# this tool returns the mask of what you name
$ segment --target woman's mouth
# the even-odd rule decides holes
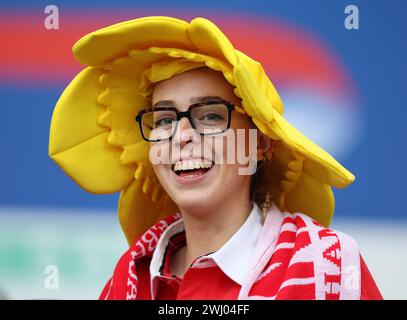
[[[181,183],[196,183],[202,180],[207,173],[214,167],[214,163],[206,159],[190,159],[178,161],[172,165],[172,170],[176,176],[176,180]]]

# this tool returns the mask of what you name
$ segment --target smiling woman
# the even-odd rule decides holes
[[[197,68],[183,73],[157,84],[154,88],[152,99],[153,105],[165,100],[173,101],[180,111],[191,110],[191,118],[186,117],[181,119],[173,118],[177,125],[168,124],[169,128],[173,127],[178,130],[173,133],[171,145],[167,140],[160,142],[152,142],[159,145],[159,149],[165,158],[171,159],[170,163],[162,163],[153,165],[154,171],[165,191],[178,206],[186,223],[188,217],[199,217],[197,222],[192,222],[194,226],[200,221],[206,225],[212,225],[217,227],[209,231],[202,226],[190,233],[211,246],[207,248],[200,245],[200,250],[196,250],[186,262],[189,266],[193,258],[218,249],[236,230],[236,226],[242,225],[251,209],[250,194],[249,196],[251,176],[247,175],[239,175],[238,168],[243,165],[238,163],[237,158],[230,160],[228,149],[234,149],[236,144],[241,144],[235,148],[246,155],[248,151],[248,139],[228,139],[227,136],[238,137],[235,133],[238,128],[247,131],[254,126],[250,118],[246,115],[236,112],[228,112],[227,105],[219,102],[228,100],[230,105],[241,105],[240,99],[234,95],[233,88],[224,78],[222,73],[206,68]],[[271,147],[271,139],[263,135],[257,146],[257,153],[252,156],[262,161],[263,154],[269,151]],[[218,96],[222,100],[206,99],[206,104],[188,105],[198,97]],[[217,139],[226,140],[222,149],[214,148],[220,144],[212,141]],[[211,130],[208,135],[203,135],[205,129]],[[202,221],[205,215],[205,220],[212,216],[211,221]],[[194,241],[188,238],[190,232],[186,232],[189,243]],[[214,239],[214,243],[207,243],[208,239]],[[199,234],[200,230],[205,230],[204,234]],[[192,249],[193,245],[187,247]]]
[[[221,100],[205,99],[209,104],[191,106],[206,109],[191,118],[175,119],[179,121],[176,134],[172,136],[173,143],[169,145],[168,140],[162,144],[160,149],[162,153],[169,153],[170,163],[162,163],[153,165],[154,171],[165,191],[178,206],[184,222],[187,246],[175,253],[172,262],[173,273],[181,277],[196,258],[218,250],[225,244],[246,220],[253,207],[250,197],[250,189],[251,175],[240,175],[238,169],[241,165],[238,161],[227,156],[229,149],[237,144],[244,144],[237,150],[248,153],[247,139],[227,139],[221,150],[216,150],[215,143],[208,143],[215,139],[221,139],[239,129],[246,131],[254,126],[249,117],[236,112],[227,113],[227,104],[219,104],[219,101],[229,101],[241,106],[241,100],[233,94],[233,88],[224,78],[222,73],[206,68],[198,68],[178,75],[168,80],[164,80],[155,86],[152,96],[152,103],[156,104],[163,100],[173,101],[180,111],[190,110],[189,104],[198,96],[203,97],[218,96]],[[257,145],[258,158],[262,161],[263,155],[271,149],[271,139],[264,135]],[[200,135],[194,130],[199,122],[207,129],[215,129],[217,134],[211,133],[209,140],[205,135]],[[180,155],[174,155],[172,146],[181,150]],[[227,158],[231,160],[225,164],[218,160]],[[204,158],[203,154],[211,156]],[[197,151],[191,153],[192,148]]]
[[[276,90],[259,63],[234,48],[225,35],[209,20],[200,17],[188,22],[169,17],[146,17],[121,23],[86,35],[75,44],[74,53],[78,60],[89,66],[72,81],[59,100],[52,117],[49,154],[80,186],[91,192],[102,193],[122,191],[119,203],[119,218],[130,247],[119,261],[113,275],[101,293],[100,299],[380,299],[381,295],[362,259],[355,241],[347,235],[328,228],[334,211],[334,199],[331,187],[344,188],[355,178],[331,156],[303,135],[283,118],[284,107]]]

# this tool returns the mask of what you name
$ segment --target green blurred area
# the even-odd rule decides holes
[[[18,209],[2,208],[0,213],[0,294],[2,299],[97,299],[104,285],[111,275],[118,259],[125,252],[127,245],[121,231],[115,212],[92,213],[79,211],[65,211],[48,209],[44,210],[34,209]],[[47,266],[56,266],[58,273],[58,289],[52,288],[46,288],[46,278],[52,274],[46,271]]]

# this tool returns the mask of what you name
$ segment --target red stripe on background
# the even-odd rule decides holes
[[[0,53],[0,78],[7,79],[7,77],[25,79],[29,78],[49,81],[53,79],[71,79],[73,75],[83,68],[73,57],[71,49],[74,43],[85,34],[105,26],[128,19],[120,19],[118,14],[108,16],[103,12],[93,13],[81,17],[71,14],[60,15],[60,30],[46,30],[43,24],[46,15],[40,12],[35,14],[20,14],[15,12],[1,13],[0,18],[0,36],[2,40],[2,49]],[[347,82],[346,78],[334,59],[323,46],[314,39],[299,30],[280,23],[273,23],[245,17],[211,18],[224,32],[231,40],[235,47],[255,59],[262,62],[263,67],[272,79],[280,82],[289,81],[313,83],[323,87],[334,87],[341,86]]]
[[[261,61],[264,68],[270,76],[275,77],[284,81],[292,81],[305,82],[310,81],[321,86],[340,86],[345,84],[349,80],[345,74],[338,65],[337,61],[323,44],[318,41],[299,29],[282,22],[267,22],[254,20],[238,23],[226,19],[224,22],[220,22],[219,25],[223,31],[227,34],[234,46],[256,60]]]

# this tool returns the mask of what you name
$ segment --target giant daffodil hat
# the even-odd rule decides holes
[[[143,140],[134,116],[151,103],[151,95],[154,83],[170,78],[177,74],[200,67],[206,67],[222,72],[225,78],[234,88],[234,92],[241,100],[243,108],[261,132],[275,140],[272,168],[261,179],[268,179],[280,192],[277,203],[281,210],[305,213],[326,226],[330,224],[334,209],[334,199],[331,187],[344,188],[354,180],[354,176],[343,167],[329,154],[307,138],[283,117],[283,105],[275,88],[259,63],[236,49],[216,25],[204,18],[196,18],[189,22],[166,16],[150,16],[119,23],[85,35],[72,47],[75,58],[87,67],[76,76],[64,91],[55,107],[50,128],[49,155],[71,178],[87,191],[99,194],[121,192],[118,207],[119,219],[129,244],[162,217],[178,211],[177,207],[162,188],[152,169],[149,159],[149,143]]]

